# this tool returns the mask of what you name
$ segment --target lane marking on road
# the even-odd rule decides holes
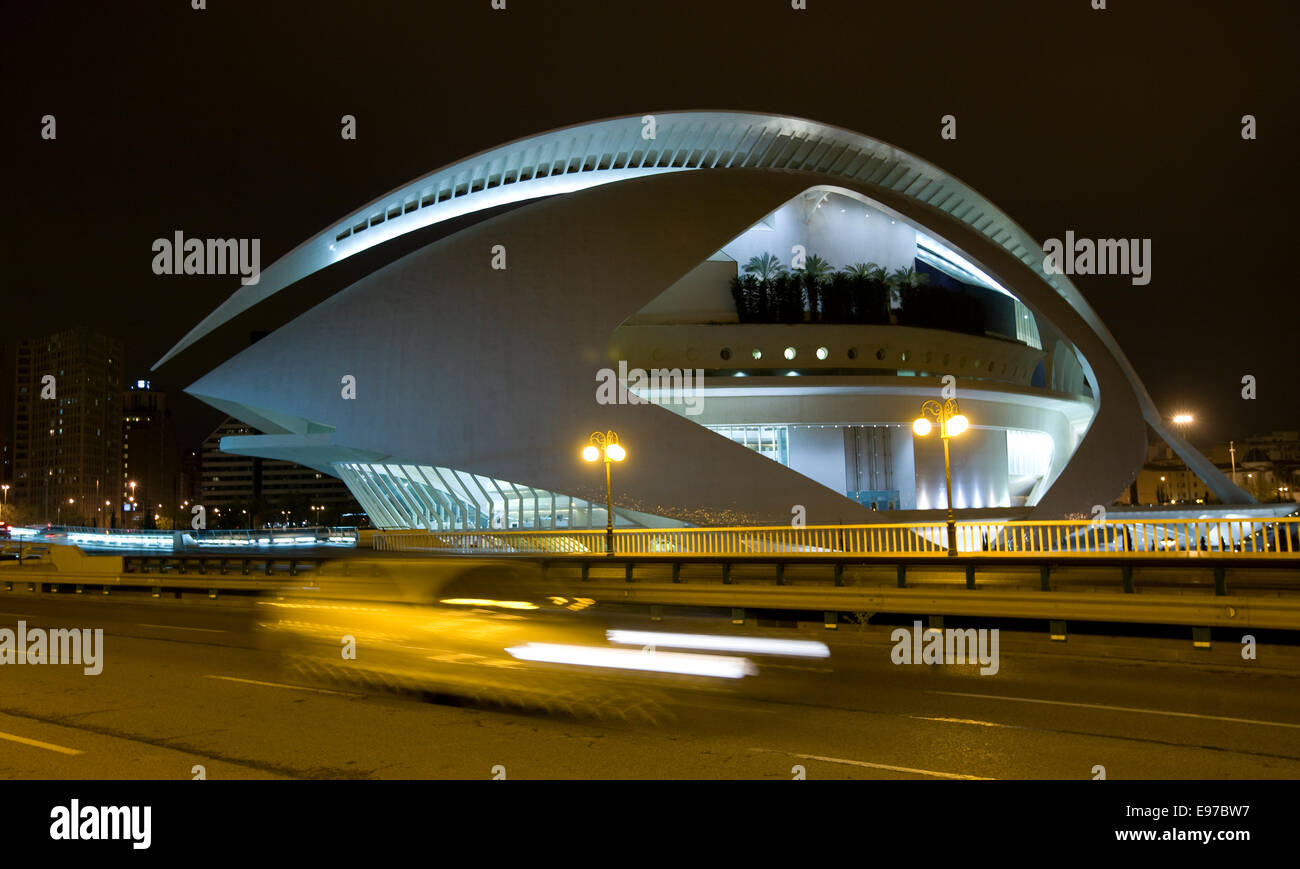
[[[752,748],[751,751],[786,754],[790,756],[808,760],[815,760],[833,763],[922,775],[947,779],[964,780],[995,780],[985,777],[928,770],[849,759],[838,758],[808,754],[803,754],[770,749]]]
[[[191,631],[200,632],[223,633],[227,631],[221,629],[211,629],[192,627],[138,623],[137,626],[173,630]]]
[[[261,686],[283,688],[331,695],[357,697],[364,697],[364,694],[289,684],[269,682],[214,674],[204,674],[204,678],[214,679]]]
[[[20,736],[0,731],[0,739],[6,740],[63,754],[73,756],[82,754],[82,751]]]
[[[917,720],[922,720],[946,723],[957,723],[997,728],[1002,728],[1021,729],[1011,725],[1003,724],[978,720],[944,717],[933,717],[912,715],[907,717]]]
[[[1300,729],[1300,724],[1269,721],[1232,717],[1118,706],[1062,701],[959,692],[929,691],[925,693],[940,695],[964,697],[989,700],[998,700],[1101,710],[1137,713],[1204,720],[1277,727],[1292,729]]]

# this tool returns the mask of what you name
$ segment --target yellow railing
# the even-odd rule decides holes
[[[1134,558],[1200,557],[1289,558],[1300,556],[1300,518],[1273,519],[1151,519],[1108,521],[1072,520],[956,523],[955,548],[962,556],[1072,556]],[[948,548],[948,529],[944,522],[796,527],[792,526],[615,530],[613,556],[750,557],[776,556],[782,559],[842,555],[917,557],[944,555]],[[374,549],[397,551],[426,551],[462,554],[517,554],[563,556],[605,555],[606,542],[604,529],[549,531],[449,531],[376,533]]]

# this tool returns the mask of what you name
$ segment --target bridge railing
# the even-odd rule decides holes
[[[1282,559],[1300,557],[1300,517],[1282,518],[1083,520],[956,522],[954,546],[961,556],[980,556],[1162,558],[1227,557],[1257,559]],[[656,529],[616,529],[613,536],[614,556],[747,557],[777,556],[791,559],[845,555],[900,558],[942,556],[948,549],[948,530],[945,522],[792,527],[788,526]],[[373,544],[379,550],[444,552],[450,554],[586,556],[606,554],[604,529],[549,531],[512,530],[389,532],[375,534]]]

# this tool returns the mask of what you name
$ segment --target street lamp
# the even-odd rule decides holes
[[[949,445],[948,439],[957,436],[969,428],[969,420],[960,413],[958,402],[955,398],[950,398],[942,403],[932,399],[924,402],[921,409],[921,416],[914,421],[913,426],[914,433],[919,437],[927,437],[933,429],[929,416],[939,423],[944,452],[947,510],[948,556],[957,557],[955,521],[953,506]]]
[[[0,484],[0,489],[3,493],[3,503],[0,507],[0,518],[2,518],[3,514],[7,508],[7,494],[11,486],[8,484]]]
[[[603,457],[606,474],[607,527],[606,532],[606,550],[608,555],[613,555],[613,520],[611,474],[611,463],[622,462],[626,457],[626,452],[619,442],[617,433],[612,430],[604,433],[594,431],[589,439],[589,443],[582,451],[582,458],[588,462],[596,462]]]

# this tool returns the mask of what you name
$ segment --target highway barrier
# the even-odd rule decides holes
[[[1162,560],[1140,556],[1125,560],[1108,551],[1064,555],[1017,551],[949,557],[940,549],[909,557],[772,549],[739,557],[662,552],[625,558],[553,547],[541,554],[512,553],[520,567],[535,574],[546,594],[613,603],[819,612],[894,613],[1286,629],[1300,631],[1300,558],[1259,557],[1231,550],[1172,553]],[[195,591],[212,599],[225,592],[245,593],[296,588],[381,590],[398,582],[416,590],[460,569],[472,569],[488,575],[497,552],[482,560],[440,550],[443,555],[390,553],[199,552],[92,555],[70,545],[26,544],[27,557],[0,561],[0,590],[12,593],[50,592],[107,593],[120,588],[150,589],[155,597],[178,597]]]
[[[900,559],[932,557],[949,551],[949,530],[945,522],[839,526],[646,529],[615,529],[612,552],[608,554],[605,530],[532,531],[508,530],[405,532],[375,533],[372,545],[376,550],[584,558],[605,553],[616,557],[744,558],[748,557],[797,559],[836,556]],[[1143,519],[1112,521],[1066,520],[955,523],[954,553],[972,558],[1108,557],[1120,560],[1227,556],[1239,559],[1293,559],[1300,555],[1300,517],[1279,518]]]

